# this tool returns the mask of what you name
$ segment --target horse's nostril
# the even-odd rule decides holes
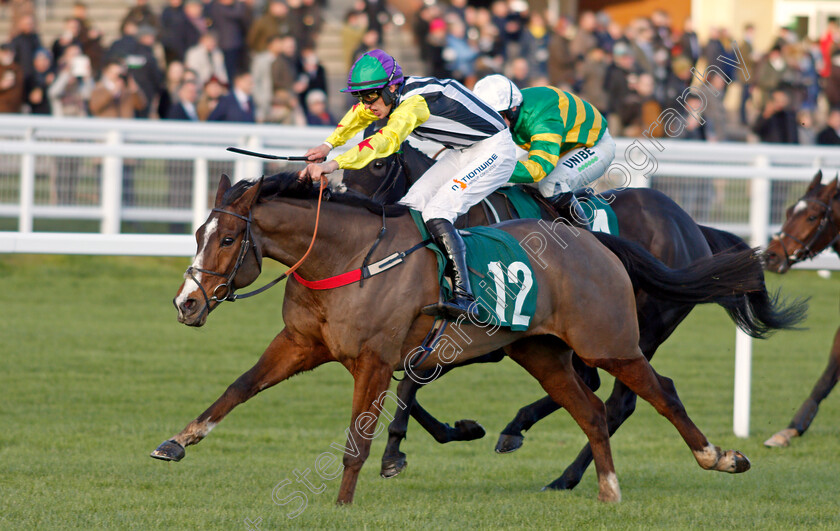
[[[181,306],[184,311],[188,311],[192,310],[195,306],[196,304],[196,300],[194,299],[187,299],[187,300],[183,302]]]

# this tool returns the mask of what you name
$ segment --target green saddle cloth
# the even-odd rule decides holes
[[[593,231],[607,233],[615,236],[619,236],[619,229],[617,216],[609,203],[597,196],[591,196],[578,199],[585,212],[587,218],[590,222]]]
[[[539,219],[543,216],[539,205],[533,197],[518,186],[509,186],[500,188],[496,191],[506,196],[510,201],[512,206],[521,219],[529,218]]]
[[[461,233],[466,245],[466,254],[471,286],[478,302],[479,318],[481,322],[510,328],[513,332],[527,330],[536,308],[538,287],[528,256],[516,239],[505,232],[491,227],[471,227]],[[434,251],[437,258],[439,278],[445,297],[451,296],[451,287],[444,281],[445,255],[434,242],[426,246]],[[411,214],[423,238],[427,240],[430,236],[419,212],[411,209]]]

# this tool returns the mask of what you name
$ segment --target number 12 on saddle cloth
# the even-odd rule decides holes
[[[538,288],[529,258],[517,240],[504,231],[490,227],[477,227],[461,231],[466,247],[466,256],[472,288],[478,303],[479,320],[484,323],[507,327],[514,331],[526,331],[536,308]],[[436,253],[442,288],[446,298],[451,288],[447,282],[443,282],[445,262],[444,254],[434,244],[429,244],[428,247]],[[418,211],[411,213],[424,239],[429,236]]]

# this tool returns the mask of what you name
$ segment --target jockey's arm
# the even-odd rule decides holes
[[[340,169],[361,169],[375,159],[382,158],[397,152],[410,133],[429,118],[430,112],[425,99],[419,95],[415,95],[402,102],[392,111],[385,126],[376,133],[360,142],[357,146],[338,156],[334,159]],[[341,131],[342,138],[347,135],[346,131]],[[326,140],[332,143],[333,134]],[[364,112],[376,118],[369,110]],[[374,120],[369,120],[365,126]],[[353,133],[358,132],[358,127]]]
[[[529,183],[538,182],[554,170],[561,154],[561,148],[565,139],[563,135],[551,132],[552,131],[563,131],[563,124],[557,124],[553,128],[551,122],[544,122],[539,129],[530,136],[530,143],[526,148],[529,152],[527,161],[518,161],[509,182],[515,183]]]

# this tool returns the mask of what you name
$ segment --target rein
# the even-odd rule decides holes
[[[806,244],[794,236],[782,230],[772,236],[772,239],[778,241],[781,246],[785,256],[786,266],[791,267],[797,263],[814,257],[828,247],[833,245],[840,240],[840,229],[832,221],[832,200],[827,204],[821,201],[814,199],[803,199],[800,201],[815,203],[824,208],[824,213],[817,230]],[[814,249],[813,246],[817,241],[830,226],[839,232],[829,243],[818,249]],[[800,246],[795,252],[789,253],[785,245],[783,238],[788,238]]]
[[[226,301],[234,301],[251,297],[259,294],[267,290],[289,276],[295,274],[295,270],[301,265],[308,256],[314,246],[318,231],[323,194],[328,182],[325,176],[321,176],[314,232],[308,248],[302,257],[284,273],[272,281],[260,288],[244,294],[237,295],[231,285],[239,269],[242,265],[249,249],[253,248],[259,263],[260,258],[258,249],[252,243],[252,236],[251,226],[253,222],[253,215],[250,209],[247,217],[221,208],[213,208],[212,212],[231,215],[245,221],[246,227],[238,258],[231,272],[227,274],[191,266],[187,268],[186,273],[199,287],[205,300],[205,305],[202,311],[208,314],[217,306],[210,307],[211,300],[220,303]],[[225,282],[217,286],[209,297],[203,286],[195,276],[195,272],[204,273],[225,278]],[[219,295],[220,287],[225,289],[224,296]]]

